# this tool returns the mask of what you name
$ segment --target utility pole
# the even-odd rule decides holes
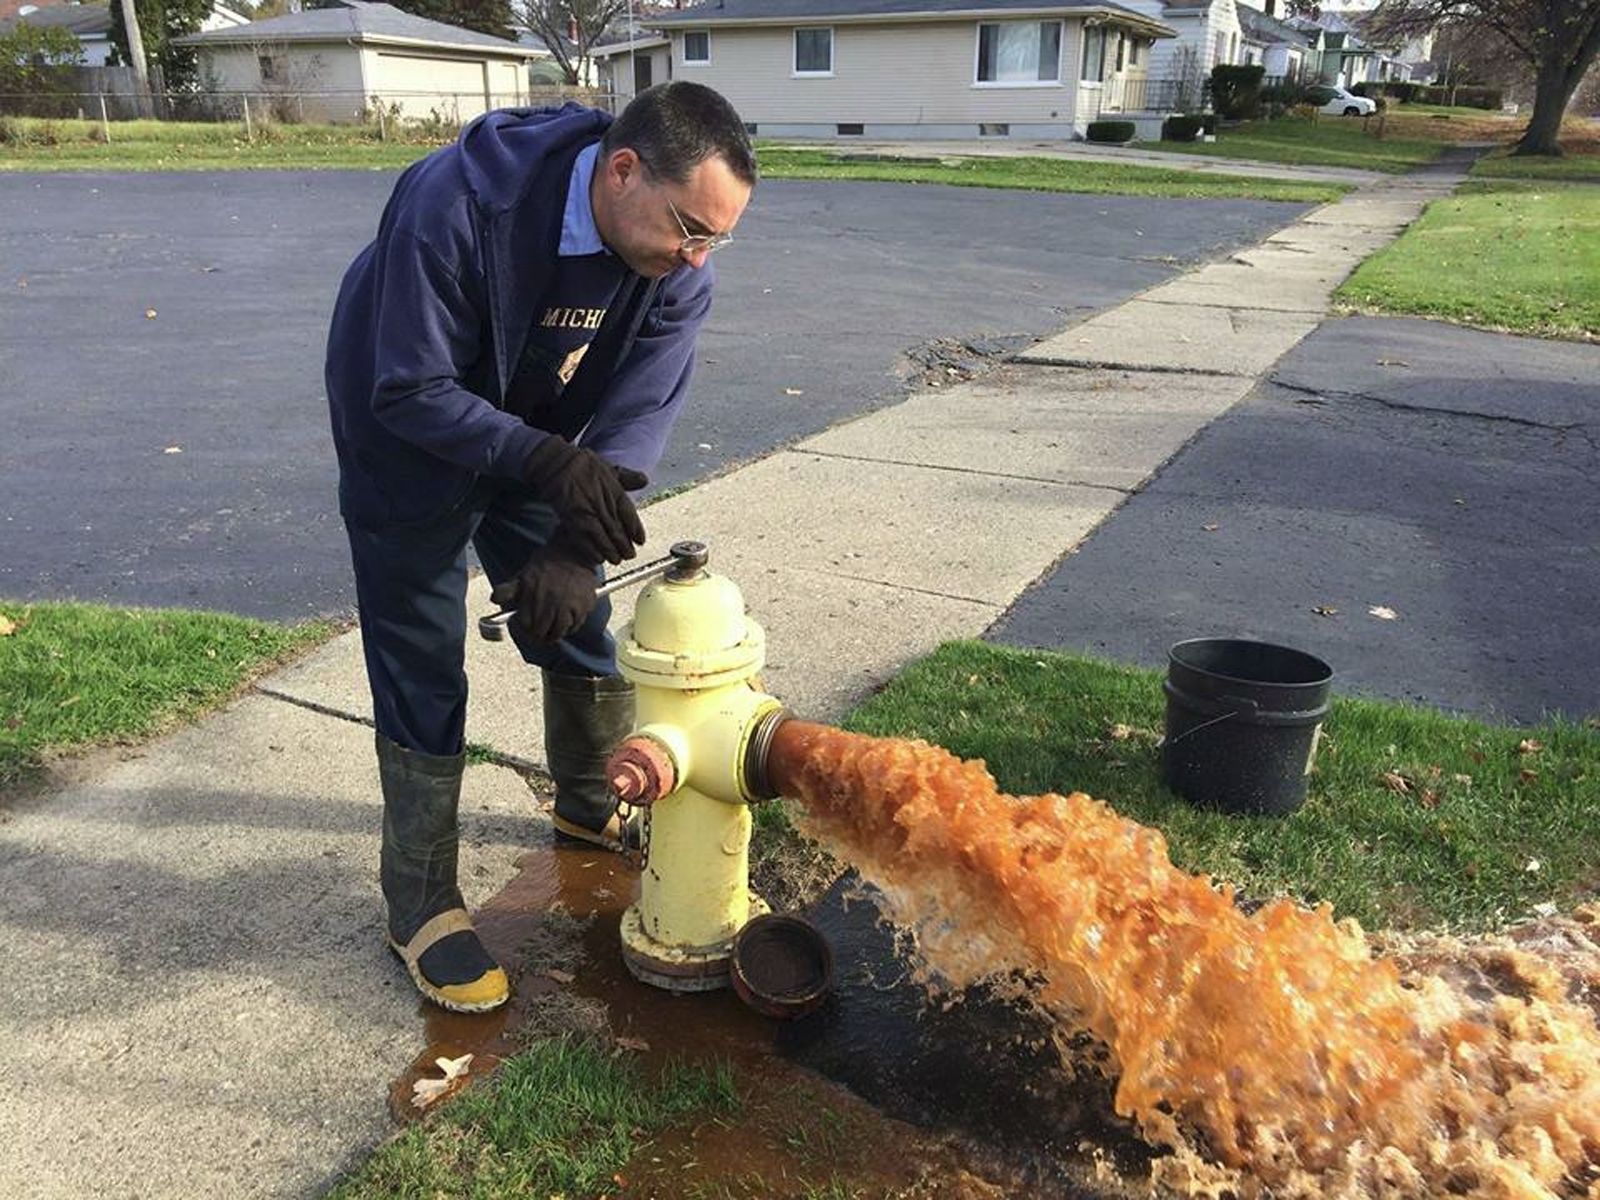
[[[143,46],[142,38],[133,0],[120,0],[120,6],[124,22],[130,58],[136,81],[137,92],[141,98],[147,98],[149,94],[148,68]]]

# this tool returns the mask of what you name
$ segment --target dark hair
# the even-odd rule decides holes
[[[727,100],[708,86],[688,81],[674,81],[654,86],[639,93],[609,127],[601,140],[602,153],[609,154],[620,148],[632,148],[651,173],[681,184],[695,167],[711,157],[721,157],[738,180],[753,187],[759,177],[755,155],[742,119]]]

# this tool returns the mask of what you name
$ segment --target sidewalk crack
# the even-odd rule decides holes
[[[1078,487],[1109,491],[1129,496],[1136,490],[1115,485],[1076,480],[1066,480],[940,464],[798,447],[797,452],[821,457],[852,461],[901,466],[1025,482],[1036,482],[1048,485]]]
[[[894,582],[868,576],[854,574],[844,571],[807,566],[803,564],[789,564],[797,572],[853,581],[943,599],[948,599],[971,604],[985,608],[999,610],[1005,606],[989,599],[958,593]]]
[[[376,728],[373,720],[332,706],[279,691],[271,687],[257,684],[254,689],[256,693],[317,714],[330,717],[370,729]],[[473,745],[474,757],[515,770],[522,774],[548,778],[548,773],[543,765],[516,755],[497,750],[491,747]]]

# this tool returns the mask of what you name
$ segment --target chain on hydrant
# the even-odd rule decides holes
[[[630,971],[641,980],[675,991],[708,990],[727,985],[732,940],[750,918],[768,909],[749,887],[750,802],[770,795],[761,776],[766,744],[785,713],[779,701],[761,692],[755,678],[764,661],[764,631],[745,613],[742,595],[731,581],[706,570],[703,547],[698,563],[687,562],[647,587],[619,641],[618,670],[636,686],[639,728],[613,753],[606,772],[621,802],[646,807],[641,894],[622,919],[623,954]]]

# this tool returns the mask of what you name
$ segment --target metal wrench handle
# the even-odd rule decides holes
[[[596,588],[597,599],[623,589],[665,576],[688,578],[706,567],[709,555],[706,544],[699,541],[681,541],[673,544],[666,556],[632,567],[604,579]],[[478,621],[479,635],[486,640],[500,641],[505,639],[507,625],[516,612],[516,608],[505,608],[480,617]]]

